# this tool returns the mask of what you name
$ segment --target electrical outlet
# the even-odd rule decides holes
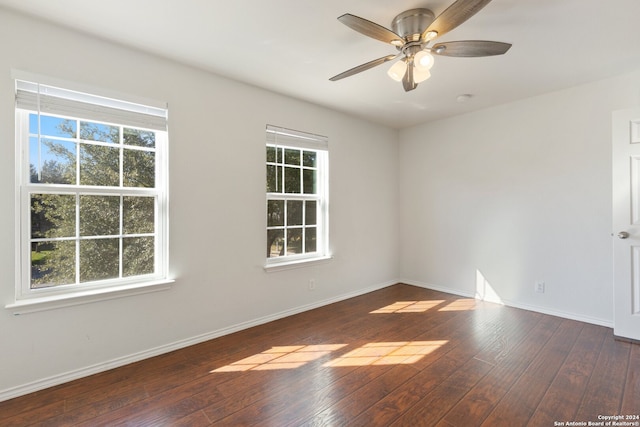
[[[535,292],[538,293],[544,293],[545,291],[545,282],[543,281],[537,281],[535,284]]]
[[[316,286],[316,280],[314,279],[310,279],[308,284],[308,288],[310,291],[315,290]]]

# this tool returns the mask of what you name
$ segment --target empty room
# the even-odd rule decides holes
[[[399,1],[121,0],[0,0],[0,243],[0,426],[109,426],[640,426],[640,69],[639,2],[634,0],[405,0]]]

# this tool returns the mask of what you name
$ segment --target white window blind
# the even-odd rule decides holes
[[[98,96],[26,81],[16,80],[16,108],[52,114],[75,117],[80,116],[87,119],[155,130],[166,131],[167,127],[167,109],[149,106]]]
[[[271,125],[267,125],[266,129],[267,139],[267,144],[290,146],[318,150],[328,150],[328,139],[327,137],[275,126]]]

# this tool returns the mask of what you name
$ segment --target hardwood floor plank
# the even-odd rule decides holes
[[[595,367],[589,381],[580,407],[576,415],[576,420],[593,421],[598,421],[598,415],[612,415],[619,414],[626,381],[630,352],[633,344],[615,340],[613,336],[608,334],[605,338]]]
[[[211,422],[202,411],[197,411],[187,416],[177,420],[173,421],[169,424],[172,427],[203,427],[210,426]]]
[[[353,425],[353,419],[364,410],[377,402],[399,387],[417,373],[416,369],[409,365],[399,365],[389,369],[384,373],[327,409],[311,417],[301,424],[307,426],[322,426]],[[368,367],[367,370],[378,369],[380,367]]]
[[[298,425],[312,423],[312,419],[333,409],[335,405],[346,404],[342,401],[361,387],[376,378],[383,372],[380,368],[372,369],[366,367],[359,367],[354,371],[310,395],[310,397],[304,400],[298,399],[299,403],[288,411],[279,414],[273,420],[273,425]],[[468,323],[461,318],[462,313],[447,317],[445,322],[433,322],[428,313],[421,317],[422,322],[409,321],[409,319],[402,318],[399,323],[403,325],[414,325],[410,328],[406,328],[400,333],[394,331],[396,340],[400,335],[404,338],[411,338],[415,341],[439,341],[443,337],[447,337],[454,341],[461,342],[470,336],[469,330],[459,328],[460,322]],[[449,343],[445,347],[437,348],[414,363],[415,367],[427,365],[445,355],[455,344]],[[345,369],[353,369],[353,367],[340,367],[332,369],[341,371]],[[392,314],[394,319],[396,314]]]
[[[16,414],[4,417],[4,413],[0,424],[4,427],[22,427],[31,425],[45,419],[52,418],[64,413],[64,401],[59,401],[43,405],[38,405],[38,407],[31,410],[22,411]]]
[[[243,377],[241,385],[230,382],[223,384],[220,388],[227,397],[226,401],[219,402],[212,407],[205,409],[205,413],[212,419],[218,419],[223,416],[229,416],[232,411],[242,409],[241,405],[256,404],[257,400],[264,398],[264,391],[259,388],[260,384],[268,384],[269,390],[269,400],[276,399],[280,393],[288,394],[290,389],[299,382],[307,384],[318,384],[327,385],[326,374],[327,368],[323,368],[322,364],[330,358],[339,356],[341,352],[331,352],[324,357],[313,363],[309,363],[294,372],[282,371],[269,371],[269,375],[274,376],[280,380],[270,383],[258,378],[259,372],[255,372],[247,378]],[[332,340],[326,345],[344,345],[340,343],[334,344],[340,340]],[[337,380],[340,376],[333,372],[331,376],[333,382]],[[380,325],[379,329],[387,328],[391,325]],[[341,369],[342,375],[347,374],[348,370]],[[354,346],[352,342],[346,349]],[[301,384],[309,392],[308,388]],[[288,379],[283,381],[283,377]]]
[[[627,378],[620,413],[627,415],[640,415],[640,344],[635,344],[631,346],[630,355],[626,377]]]
[[[272,425],[283,426],[290,425],[294,426],[303,425],[304,421],[314,417],[348,396],[387,372],[389,368],[381,367],[374,369],[353,366],[347,367],[331,368],[331,374],[340,376],[335,381],[324,384],[319,384],[303,398],[293,399],[285,411],[279,412],[268,417],[261,417],[265,422]]]
[[[522,336],[527,334],[530,330],[536,326],[541,317],[532,313],[528,313],[506,310],[499,320],[484,331],[486,344],[482,346],[464,366],[460,368],[442,383],[429,392],[423,399],[412,407],[404,411],[395,423],[397,425],[409,425],[417,423],[421,420],[428,420],[429,424],[434,425],[449,413],[452,408],[461,403],[470,390],[475,390],[477,383],[496,370],[496,365],[506,360],[516,360],[517,354],[510,357],[514,351],[513,344],[520,341]],[[475,419],[463,418],[462,424],[476,423]],[[465,367],[472,370],[470,374],[464,374]],[[368,417],[372,420],[380,417]]]
[[[363,314],[374,319],[359,317],[355,324],[348,327],[354,329],[353,333],[347,333],[347,337],[352,334],[359,337],[358,341],[350,343],[342,352],[348,351],[369,343],[366,341],[362,341],[363,337],[373,341],[393,338],[398,336],[407,337],[413,337],[426,331],[435,328],[451,319],[456,317],[459,313],[450,313],[448,317],[440,315],[436,312],[429,312],[421,313],[422,323],[413,321],[409,322],[403,321],[389,322],[384,315],[370,313],[370,306]],[[205,410],[210,419],[218,419],[223,414],[228,416],[229,411],[237,409],[239,404],[235,398],[227,404],[221,403]],[[314,390],[305,390],[306,394],[313,400]],[[277,398],[278,390],[273,390],[269,399]],[[317,381],[310,380],[306,382],[312,384],[317,383],[324,385],[324,381]],[[269,415],[278,418],[277,414],[272,410]],[[321,390],[319,399],[326,398]],[[341,327],[339,333],[345,333],[345,327]],[[279,420],[278,422],[288,422],[288,420]],[[448,296],[450,302],[455,300]],[[373,306],[374,310],[381,306]],[[379,368],[376,372],[383,373]],[[424,294],[421,293],[420,297],[424,298]],[[339,342],[335,338],[332,342]],[[308,379],[311,374],[305,375]],[[407,295],[401,295],[406,299]],[[416,297],[415,293],[410,297]],[[246,400],[246,395],[242,397]],[[286,392],[288,393],[288,386]]]
[[[449,330],[445,336],[450,338],[440,351],[418,361],[413,365],[422,371],[406,382],[401,389],[396,390],[370,407],[353,422],[363,425],[388,425],[415,404],[439,385],[444,382],[483,348],[491,347],[495,338],[495,334],[485,332],[493,329],[505,319],[503,315],[509,318],[514,312],[489,311],[487,316],[476,316],[476,312],[470,311],[463,317],[459,317],[455,330]],[[428,340],[434,338],[433,333],[420,336],[421,340]],[[466,345],[471,341],[475,345]]]
[[[546,344],[561,323],[561,319],[554,317],[544,317],[529,330],[524,329],[509,339],[500,351],[496,351],[493,358],[486,357],[486,352],[476,355],[481,360],[489,360],[495,363],[495,368],[474,386],[446,415],[444,419],[452,425],[463,425],[468,422],[477,425],[481,424],[498,402],[504,397],[511,387],[529,365],[542,347]]]
[[[535,410],[563,363],[583,327],[583,323],[564,319],[551,338],[540,351],[536,357],[506,394],[495,407],[482,424],[482,426],[491,427],[501,425],[525,425]]]
[[[242,389],[237,393],[202,409],[210,420],[216,422],[229,417],[238,412],[257,407],[281,407],[283,395],[287,397],[287,405],[291,404],[291,393],[294,393],[293,400],[300,397],[300,393],[306,393],[304,384],[312,384],[318,380],[319,375],[311,372],[307,379],[305,374],[310,373],[305,369],[299,370],[278,370],[247,373],[252,377],[262,376],[270,379],[262,381],[260,388]]]
[[[395,419],[418,402],[421,398],[444,381],[473,356],[465,352],[464,347],[456,347],[451,350],[415,375],[407,380],[401,387],[393,391],[370,407],[361,407],[361,412],[366,412],[362,419],[369,418],[376,418],[379,425],[384,425]],[[312,415],[303,425],[314,425],[314,419],[322,418],[328,413],[339,412],[342,406],[352,407],[356,394],[350,394],[321,413]]]
[[[15,415],[20,412],[31,412],[33,417],[36,409],[52,403],[69,399],[80,398],[87,395],[91,396],[95,391],[119,386],[120,384],[133,381],[138,382],[144,377],[149,378],[156,378],[160,372],[182,362],[184,358],[183,354],[168,353],[163,355],[127,365],[119,368],[99,373],[40,391],[32,393],[26,396],[0,402],[0,421]],[[144,370],[140,366],[145,366]]]
[[[332,368],[340,372],[345,369],[356,369],[333,383],[327,385],[306,399],[300,400],[298,405],[292,407],[288,412],[273,418],[274,425],[300,425],[304,423],[311,424],[310,418],[318,417],[320,419],[328,412],[335,412],[338,405],[349,405],[349,403],[340,402],[344,399],[354,399],[350,396],[356,391],[386,371],[380,367],[373,369],[365,367],[346,367]],[[445,322],[423,332],[419,335],[412,337],[416,341],[439,341],[431,339],[446,336],[456,340],[455,331],[468,330],[459,326],[467,323],[462,317],[451,317]],[[423,367],[444,356],[454,344],[449,344],[444,348],[438,348],[426,355],[412,365],[417,368]],[[407,322],[414,325],[420,325],[420,322]],[[462,343],[459,332],[457,338]],[[417,329],[425,329],[423,326]]]
[[[120,389],[108,388],[108,393],[98,393],[100,398],[91,399],[90,403],[84,404],[73,409],[69,409],[69,401],[65,400],[65,411],[59,415],[54,417],[48,414],[46,420],[40,423],[35,423],[35,425],[75,425],[84,421],[90,420],[105,414],[110,414],[118,409],[126,407],[136,402],[140,402],[148,397],[143,387],[139,386],[135,387],[130,386],[125,389]],[[87,394],[82,394],[83,397]]]
[[[570,351],[564,363],[539,404],[529,422],[531,426],[542,425],[552,425],[557,421],[577,421],[576,414],[579,408],[589,380],[595,366],[606,336],[610,331],[606,328],[594,325],[585,325],[573,347]]]
[[[320,364],[311,364],[304,367],[304,374],[300,379],[305,383],[300,386],[308,397],[305,401],[312,401],[317,404],[324,400],[333,401],[336,397],[332,390],[342,390],[345,384],[349,388],[350,383],[361,385],[364,379],[361,372],[364,368],[353,366],[326,367]],[[421,326],[414,323],[404,323],[404,329],[397,324],[387,322],[383,325],[376,326],[379,332],[386,330],[386,336],[393,332],[395,334],[401,333],[405,336],[413,336],[421,330],[428,329],[428,326]],[[280,382],[283,387],[272,388],[268,400],[280,399],[288,403],[281,408],[291,408],[291,388],[297,386],[296,382]],[[227,414],[231,408],[238,405],[236,396],[232,396],[228,404],[221,402],[218,408],[207,408],[206,413],[212,419],[217,419],[221,415],[222,407]],[[351,342],[344,348],[328,357],[338,358],[348,352],[363,347],[371,343],[363,341]],[[367,370],[370,372],[365,372],[370,382],[394,366],[389,365]],[[268,413],[277,419],[277,411],[272,409]],[[342,385],[338,388],[333,384],[339,380]],[[278,423],[283,423],[286,421],[279,418]],[[326,392],[332,395],[329,399]],[[329,370],[333,371],[329,374],[325,373]],[[262,418],[268,418],[266,414]],[[314,406],[316,411],[318,406]],[[246,394],[242,397],[247,398]],[[284,397],[280,398],[282,393]],[[212,411],[216,412],[215,416]]]
[[[206,390],[210,399],[217,399],[221,398],[221,394],[216,388],[216,383],[209,377],[205,377],[192,381],[186,382],[184,384],[138,402],[136,402],[92,419],[77,424],[85,427],[111,426],[124,423],[128,420],[135,422],[143,423],[149,420],[156,420],[168,417],[175,413],[175,409],[172,405],[176,403],[189,398]],[[183,408],[185,412],[179,414],[183,416],[188,414],[199,408],[190,411]]]
[[[141,400],[149,396],[143,386],[135,384],[126,383],[121,387],[116,388],[112,387],[108,387],[97,389],[92,393],[84,393],[78,396],[65,399],[65,412],[72,412],[79,409],[82,410],[88,406],[99,404],[106,402],[110,403],[114,409],[120,406],[126,406],[126,402]]]
[[[401,415],[391,426],[424,425],[434,425],[443,418],[448,411],[472,388],[495,367],[478,359],[472,358],[464,365],[426,396]],[[358,419],[355,425],[363,426],[368,425]]]
[[[354,366],[349,367],[331,368],[316,367],[317,371],[303,370],[301,378],[293,382],[277,380],[278,387],[270,387],[257,393],[253,391],[232,396],[225,401],[219,402],[205,409],[205,413],[212,420],[219,420],[247,408],[252,404],[259,406],[269,405],[270,401],[286,402],[286,405],[279,404],[280,411],[271,408],[268,413],[263,413],[261,419],[265,422],[270,419],[274,420],[275,425],[285,425],[290,417],[309,411],[315,411],[332,404],[338,399],[347,394],[353,393],[364,384],[368,383],[381,375],[392,367],[381,367],[377,369],[367,369]],[[304,392],[304,399],[299,395]]]

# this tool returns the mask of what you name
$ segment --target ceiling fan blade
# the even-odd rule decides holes
[[[473,41],[458,41],[439,43],[435,44],[431,49],[431,53],[442,56],[461,57],[481,57],[499,55],[506,53],[512,45],[508,43],[489,41]]]
[[[492,0],[457,0],[435,19],[422,34],[422,38],[425,39],[428,33],[431,31],[437,32],[437,36],[441,36],[457,27],[473,16]]]
[[[414,78],[413,73],[414,67],[412,63],[411,62],[408,66],[402,81],[405,92],[411,91],[417,87],[417,82],[416,84]]]
[[[357,66],[339,74],[330,78],[329,81],[336,81],[353,75],[364,71],[384,63],[393,60],[400,55],[387,55],[387,56],[376,59],[361,65]]]
[[[380,41],[398,46],[404,45],[404,40],[399,35],[388,29],[375,23],[360,17],[350,14],[345,14],[337,18],[339,21],[354,30],[362,34]]]

